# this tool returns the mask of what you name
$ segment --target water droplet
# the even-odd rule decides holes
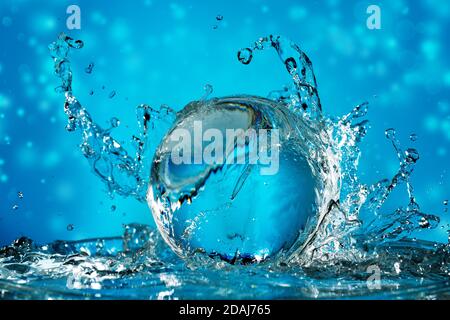
[[[81,40],[77,40],[73,41],[73,39],[69,38],[71,41],[68,42],[70,46],[76,49],[80,49],[84,46],[84,42]]]
[[[114,91],[111,91],[110,95],[109,93],[109,98],[111,99],[115,97],[116,93],[116,91],[112,90]]]
[[[19,197],[17,198],[23,199],[24,196],[22,192],[19,191],[17,195]]]
[[[387,138],[392,140],[393,138],[394,140],[396,132],[395,129],[391,128],[385,130],[385,134]]]
[[[244,48],[239,51],[237,55],[239,61],[244,64],[249,64],[251,61],[253,57],[253,54],[251,49],[249,48]]]
[[[114,118],[111,118],[110,122],[112,127],[115,128],[119,126],[120,124],[120,120],[116,117],[112,117]]]
[[[222,21],[223,20],[223,16],[221,15],[217,15],[216,18],[217,21]]]
[[[420,157],[418,152],[416,149],[412,148],[408,148],[405,152],[406,157],[406,161],[409,163],[414,163],[418,161]]]
[[[75,43],[75,48],[79,49],[83,47],[84,46],[84,42],[80,40],[76,40]]]
[[[72,224],[68,224],[66,228],[68,232],[69,231],[73,231],[74,229],[74,225]]]
[[[90,63],[89,64],[85,69],[85,72],[89,74],[91,74],[93,70],[94,66],[94,63],[92,62]]]
[[[365,116],[366,115],[367,115],[369,108],[369,103],[367,102],[365,102],[358,105],[352,110],[352,114],[353,118],[360,118]]]

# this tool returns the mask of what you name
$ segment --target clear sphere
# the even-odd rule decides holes
[[[317,209],[317,189],[319,184],[305,151],[304,140],[300,139],[298,118],[282,104],[267,99],[251,96],[235,96],[216,99],[190,102],[177,116],[176,122],[163,139],[156,152],[152,165],[150,183],[147,199],[157,226],[164,239],[180,257],[187,257],[196,252],[203,252],[211,256],[217,256],[230,262],[247,262],[260,261],[289,251],[297,241],[303,241],[314,220]],[[197,149],[204,152],[213,139],[202,139],[198,137],[198,125],[200,121],[204,134],[209,129],[214,129],[226,138],[228,130],[254,130],[257,134],[253,145],[251,138],[236,142],[224,141],[222,145],[226,161],[181,163],[173,155],[187,156],[180,153],[179,129],[193,137],[188,147],[192,159]],[[259,160],[250,162],[251,147],[256,146],[257,151],[268,151],[259,147],[266,141],[269,152],[259,154]],[[261,128],[270,133],[266,140],[261,140]],[[261,161],[261,154],[273,156],[270,161]],[[272,144],[275,130],[278,135],[278,144]],[[245,161],[237,161],[238,155],[246,156]],[[227,160],[234,155],[234,162]]]

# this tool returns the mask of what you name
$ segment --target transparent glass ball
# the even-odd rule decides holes
[[[196,252],[202,252],[210,256],[217,256],[229,262],[248,262],[261,261],[289,251],[297,241],[302,241],[316,215],[318,182],[305,153],[304,140],[300,140],[298,118],[282,104],[263,98],[252,96],[234,96],[192,102],[179,112],[172,128],[163,139],[156,151],[152,164],[150,182],[147,199],[157,226],[164,239],[179,256],[188,257]],[[179,130],[192,136],[189,146],[192,160],[197,149],[205,150],[212,140],[195,137],[200,122],[204,133],[211,128],[223,134],[223,158],[231,161],[180,163],[173,155],[186,156],[188,152],[180,149]],[[253,129],[257,134],[255,139],[226,141],[228,130],[245,130]],[[258,151],[271,151],[264,154],[274,157],[269,161],[249,161],[252,145]],[[269,132],[266,141],[260,136],[261,128]],[[276,130],[278,135],[278,141],[273,137]],[[264,150],[263,141],[269,142]]]

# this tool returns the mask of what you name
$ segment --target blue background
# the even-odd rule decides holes
[[[58,84],[47,48],[61,30],[85,42],[84,49],[73,53],[74,93],[100,124],[106,124],[113,115],[122,121],[114,136],[127,143],[136,131],[135,107],[142,102],[156,107],[164,103],[178,110],[190,101],[202,96],[205,83],[214,86],[214,96],[242,93],[264,95],[290,81],[274,51],[259,52],[247,67],[236,60],[237,50],[268,34],[280,34],[297,42],[313,61],[325,114],[336,116],[349,112],[353,106],[366,100],[371,100],[370,120],[372,127],[362,147],[360,175],[367,184],[394,175],[398,167],[397,156],[383,134],[386,128],[395,127],[403,144],[418,148],[421,158],[412,179],[420,205],[424,211],[441,215],[443,222],[435,231],[423,233],[424,238],[446,241],[449,217],[444,211],[443,201],[449,197],[450,107],[449,17],[450,2],[445,0],[401,1],[345,1],[341,0],[307,1],[96,1],[46,1],[2,0],[0,4],[0,244],[5,244],[22,235],[44,242],[56,239],[75,239],[122,234],[122,223],[138,222],[154,224],[148,206],[132,199],[110,198],[105,192],[105,186],[93,174],[78,148],[80,134],[65,132],[66,117],[63,111],[63,97],[53,90]],[[66,27],[66,7],[75,3],[81,7],[81,30],[69,31]],[[382,30],[368,30],[366,8],[371,4],[380,5],[382,15]],[[91,62],[96,63],[92,74],[86,74],[84,69]],[[407,198],[403,191],[397,204],[407,205]],[[408,141],[411,133],[417,133],[417,142]],[[114,90],[118,93],[111,99],[107,96]],[[217,14],[224,17],[222,21],[216,21]],[[72,223],[73,231],[66,229]]]

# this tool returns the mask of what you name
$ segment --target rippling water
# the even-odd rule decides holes
[[[255,265],[233,265],[201,255],[192,257],[189,261],[182,260],[173,253],[154,230],[142,225],[127,225],[123,237],[67,242],[58,241],[39,247],[29,239],[22,238],[0,251],[0,287],[1,297],[7,299],[112,299],[302,299],[325,298],[373,298],[446,299],[450,297],[448,274],[448,246],[428,242],[405,240],[366,249],[371,258],[359,262],[337,261],[330,263],[317,262],[307,267],[289,264],[267,262]],[[367,267],[377,264],[382,271],[379,289],[367,286]]]
[[[448,298],[450,277],[448,244],[421,241],[412,237],[415,231],[425,232],[440,225],[439,216],[423,212],[416,200],[410,178],[420,154],[413,148],[403,147],[392,128],[386,130],[386,136],[399,158],[399,169],[394,177],[377,181],[369,185],[363,184],[358,177],[359,147],[369,127],[367,118],[368,102],[358,105],[348,114],[336,119],[329,118],[323,113],[311,61],[298,45],[278,36],[259,38],[253,45],[239,51],[236,58],[244,64],[249,64],[259,50],[275,50],[293,82],[282,90],[274,90],[268,97],[275,107],[288,109],[299,137],[294,141],[317,178],[315,212],[310,224],[290,246],[259,263],[242,259],[230,259],[196,250],[191,251],[181,259],[166,244],[158,231],[142,225],[127,225],[122,237],[70,242],[59,241],[39,246],[26,237],[0,250],[0,293],[3,298],[93,298],[182,299],[230,298],[236,299],[313,298],[416,298],[421,299]],[[67,131],[81,131],[80,149],[95,173],[108,187],[109,192],[146,201],[147,188],[160,182],[150,178],[150,131],[184,118],[184,112],[177,113],[166,105],[156,109],[144,104],[137,107],[137,113],[141,132],[133,137],[135,152],[127,152],[111,135],[119,120],[113,118],[109,129],[100,128],[72,91],[72,74],[70,64],[70,51],[83,48],[83,42],[61,34],[50,47],[57,76],[63,81],[57,90],[65,95],[65,111],[68,117]],[[383,207],[392,190],[405,187],[408,197],[395,210],[389,211]],[[210,105],[222,100],[210,97],[212,88],[207,88],[207,95],[193,104]],[[254,104],[255,97],[241,96],[245,103]],[[189,202],[196,202],[197,191]]]

